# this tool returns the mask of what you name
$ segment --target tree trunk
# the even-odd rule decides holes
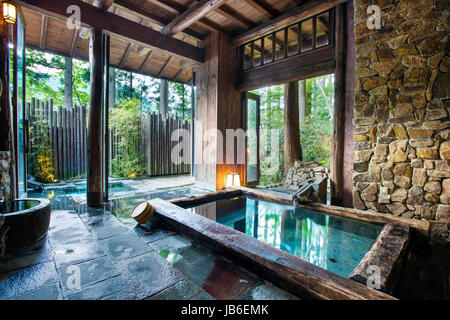
[[[72,108],[73,104],[73,62],[71,57],[66,57],[65,60],[65,78],[64,99],[64,103],[66,110],[70,110]]]
[[[305,122],[306,110],[306,80],[303,80],[299,81],[299,119],[301,124],[303,124]]]
[[[166,80],[162,80],[161,78],[160,92],[160,113],[165,117],[167,116],[168,108],[168,84]]]
[[[284,120],[284,166],[285,174],[287,174],[288,170],[293,166],[296,160],[302,160],[302,151],[300,142],[299,121],[299,108],[298,104],[299,100],[299,86],[297,81],[291,82],[285,85],[285,97]]]

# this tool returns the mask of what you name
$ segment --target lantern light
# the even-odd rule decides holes
[[[240,186],[240,178],[239,174],[235,173],[229,173],[227,174],[226,183],[226,188],[232,187],[235,186]]]
[[[10,1],[4,1],[2,5],[3,9],[3,20],[8,23],[13,24],[15,24],[17,20],[17,6],[13,3]]]

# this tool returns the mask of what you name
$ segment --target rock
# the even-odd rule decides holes
[[[426,183],[424,187],[424,190],[435,195],[439,195],[440,194],[442,190],[441,183],[437,181],[430,181]]]
[[[411,167],[415,168],[419,168],[423,167],[423,160],[419,159],[413,159],[411,162]]]
[[[395,190],[394,191],[391,195],[391,200],[394,202],[405,202],[408,194],[407,190],[403,188],[399,188]]]
[[[423,202],[424,195],[423,194],[423,189],[419,187],[415,186],[411,188],[408,193],[407,202],[409,204],[417,205],[418,204],[422,204]]]
[[[394,184],[399,187],[405,188],[409,188],[411,184],[411,178],[406,176],[395,176],[394,179]]]
[[[446,141],[441,144],[439,154],[440,152],[440,157],[445,160],[446,160],[450,159],[450,141]]]
[[[393,203],[391,204],[387,204],[386,206],[389,210],[390,212],[396,216],[398,216],[405,212],[407,210],[406,206],[402,203]]]
[[[425,138],[427,139],[415,140],[410,140],[409,143],[412,147],[417,148],[421,148],[433,146],[435,142],[434,141],[432,138]]]
[[[376,195],[364,193],[363,193],[360,195],[362,200],[367,201],[376,201],[377,199]]]
[[[444,179],[442,182],[442,193],[440,199],[441,203],[446,204],[450,204],[450,179]]]
[[[393,130],[395,134],[398,139],[408,139],[408,135],[407,132],[402,124],[396,124],[394,125],[393,126]]]
[[[422,216],[422,218],[429,220],[434,220],[435,215],[436,211],[436,207],[432,204],[428,203],[424,203],[426,204],[416,206],[416,213]]]
[[[412,173],[411,167],[409,163],[400,163],[395,165],[393,173],[398,176],[404,176],[411,177]]]
[[[404,212],[401,216],[405,218],[413,218],[415,214],[415,212],[413,211],[408,211]]]
[[[418,148],[417,151],[417,156],[422,159],[439,159],[438,150],[437,148]]]
[[[435,195],[430,193],[426,193],[425,195],[425,199],[426,201],[434,203],[438,203],[440,199],[438,195]]]
[[[357,151],[355,152],[355,156],[354,161],[359,162],[369,161],[371,156],[373,152],[373,150],[369,149],[371,150],[365,150]]]
[[[408,133],[410,138],[415,139],[428,138],[432,137],[432,136],[434,132],[433,130],[422,129],[416,128],[408,128]]]
[[[353,167],[353,169],[357,172],[366,172],[368,169],[368,162],[354,162]]]
[[[424,160],[424,168],[427,169],[434,169],[434,161],[430,160]]]
[[[353,193],[353,204],[354,208],[361,210],[365,210],[366,208],[363,201],[361,200],[359,191],[358,190],[354,190]]]
[[[393,181],[394,179],[394,175],[392,170],[390,169],[382,169],[381,176],[383,181]]]
[[[427,173],[425,169],[423,169],[415,168],[414,171],[412,182],[414,186],[418,186],[422,187],[424,186],[427,179]]]
[[[450,205],[446,205],[440,204],[442,205],[438,205],[438,207],[436,211],[436,219],[439,220],[444,220],[449,221],[450,219]]]

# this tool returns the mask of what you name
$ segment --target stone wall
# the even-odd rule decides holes
[[[450,68],[449,43],[449,0],[381,0],[377,1],[355,0],[356,79],[354,117],[354,141],[355,151],[353,183],[354,206],[359,209],[376,211],[411,218],[450,221],[450,123],[449,119],[450,105],[450,78],[448,73]],[[380,30],[370,30],[367,26],[367,6],[377,3],[382,13],[382,26]]]
[[[10,152],[6,151],[0,151],[0,200],[9,200],[10,198],[10,164]]]
[[[319,163],[312,161],[296,161],[293,167],[289,169],[283,182],[283,188],[297,190],[301,182],[311,178],[320,177],[324,176],[328,178],[329,169],[320,165]]]

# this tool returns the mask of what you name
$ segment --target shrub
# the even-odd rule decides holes
[[[113,108],[110,114],[110,126],[116,136],[120,138],[117,146],[118,150],[118,155],[111,161],[112,177],[135,177],[143,175],[145,173],[144,164],[144,157],[140,149],[141,127],[141,103],[136,99],[134,98]]]

